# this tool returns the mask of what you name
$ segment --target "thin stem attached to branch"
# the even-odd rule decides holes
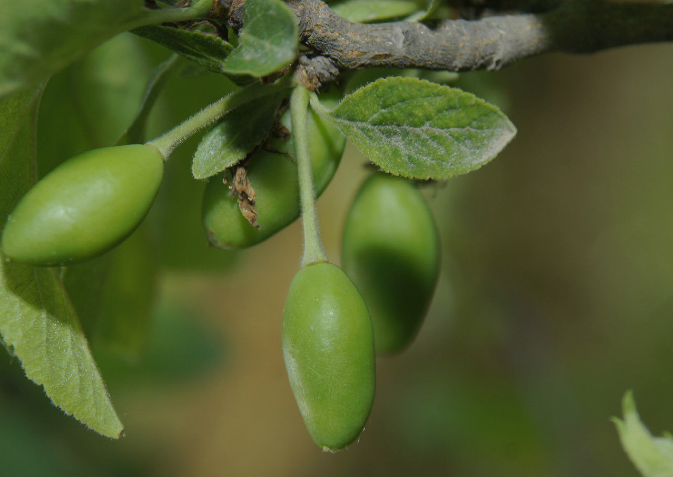
[[[309,93],[303,86],[296,86],[290,100],[292,132],[294,138],[297,162],[300,198],[304,239],[304,251],[302,261],[302,267],[315,263],[327,261],[320,239],[315,201],[315,193],[313,183],[313,175],[309,150],[308,129],[307,123],[309,100]]]
[[[174,148],[203,128],[223,117],[227,113],[241,106],[264,96],[268,96],[289,89],[293,84],[292,76],[285,76],[272,85],[263,85],[259,83],[254,83],[247,87],[230,94],[213,103],[161,136],[147,143],[159,151],[166,161]]]

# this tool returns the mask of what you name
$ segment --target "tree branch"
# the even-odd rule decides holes
[[[467,71],[482,69],[497,69],[528,57],[551,52],[562,52],[574,54],[591,53],[615,47],[643,43],[673,41],[673,4],[637,3],[619,3],[603,0],[562,0],[559,7],[546,13],[509,15],[484,18],[476,21],[444,20],[432,28],[421,23],[401,22],[374,24],[352,23],[338,16],[321,0],[287,0],[286,4],[292,9],[298,20],[301,42],[315,52],[316,57],[301,59],[308,77],[315,86],[334,78],[336,71],[372,67],[417,68],[434,70]],[[239,27],[240,17],[233,7],[230,22]],[[541,0],[518,0],[531,5],[551,4]],[[517,0],[500,0],[502,4],[514,4]]]

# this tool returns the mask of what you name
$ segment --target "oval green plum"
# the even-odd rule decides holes
[[[205,191],[202,210],[202,218],[209,240],[213,245],[226,249],[242,249],[260,243],[296,220],[300,215],[299,192],[295,149],[292,137],[288,141],[274,140],[268,145],[282,153],[277,153],[261,150],[254,156],[246,168],[247,175],[256,195],[255,209],[258,214],[256,219],[261,228],[254,228],[240,212],[236,198],[231,196],[231,192],[222,180],[222,174],[210,179]],[[345,138],[338,130],[321,119],[314,111],[310,111],[308,123],[309,135],[309,149],[317,197],[324,191],[334,175],[340,162],[345,145]],[[291,131],[289,109],[281,115],[280,122]],[[321,97],[322,103],[330,107],[337,103],[336,97],[332,96],[326,99]]]
[[[11,259],[36,265],[61,265],[86,260],[101,254],[118,244],[130,235],[141,222],[149,210],[158,191],[163,173],[163,158],[157,150],[147,145],[129,145],[95,149],[76,156],[64,162],[41,180],[24,195],[7,219],[2,238],[2,250]]]
[[[323,262],[306,266],[298,272],[291,283],[283,315],[282,336],[283,355],[291,386],[306,426],[312,438],[323,450],[334,451],[342,449],[354,441],[362,431],[370,413],[375,393],[375,356],[373,331],[366,305],[354,285],[343,271],[333,264]]]
[[[438,279],[440,250],[437,229],[431,212],[423,196],[412,182],[402,178],[376,172],[366,180],[357,194],[349,212],[344,229],[342,245],[342,265],[344,270],[353,281],[367,304],[374,327],[376,349],[379,354],[397,353],[407,347],[416,335],[427,312]]]

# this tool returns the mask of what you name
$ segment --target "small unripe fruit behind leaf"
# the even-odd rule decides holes
[[[375,357],[372,326],[366,306],[354,285],[340,268],[330,263],[315,263],[302,268],[292,281],[284,310],[282,332],[283,354],[292,389],[308,431],[315,442],[325,450],[334,451],[342,449],[354,441],[363,430],[373,403],[375,388]]]
[[[254,205],[257,215],[256,219],[261,228],[254,228],[240,212],[237,200],[222,180],[222,174],[210,179],[204,194],[202,217],[209,241],[216,246],[227,249],[240,249],[252,246],[263,241],[296,220],[300,216],[299,193],[296,158],[292,137],[288,141],[272,140],[268,145],[280,153],[261,150],[254,155],[247,166],[247,176],[255,192],[256,201]],[[308,119],[309,146],[316,197],[323,192],[333,177],[340,162],[345,145],[345,138],[338,130],[321,119],[316,112],[310,111]],[[280,123],[291,130],[289,109],[281,116]],[[337,103],[336,96],[332,95],[326,98],[323,94],[321,101],[329,107]]]
[[[158,191],[163,173],[163,158],[157,150],[147,145],[130,145],[95,149],[76,156],[63,163],[46,176],[24,195],[7,219],[2,238],[2,248],[5,255],[15,260],[36,265],[61,265],[93,258],[112,248],[130,235],[141,222],[149,210]]]
[[[423,196],[411,181],[382,173],[374,173],[366,180],[359,191],[350,209],[344,229],[342,248],[342,265],[344,270],[353,281],[362,295],[369,310],[374,327],[377,353],[396,353],[407,347],[416,335],[427,312],[438,279],[440,253],[438,235],[432,214]]]

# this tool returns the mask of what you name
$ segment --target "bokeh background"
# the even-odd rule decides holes
[[[637,477],[621,448],[611,416],[620,415],[620,401],[626,389],[633,389],[643,419],[655,433],[673,429],[673,131],[672,45],[653,45],[620,49],[586,57],[549,55],[496,72],[462,74],[455,84],[500,105],[518,127],[518,136],[495,161],[476,172],[423,188],[442,232],[442,272],[430,312],[415,343],[402,355],[377,360],[377,397],[367,427],[356,444],[335,455],[322,453],[306,432],[285,373],[280,344],[281,318],[286,292],[301,260],[301,229],[297,222],[265,243],[235,255],[208,247],[200,223],[200,197],[204,184],[190,179],[190,158],[199,138],[185,142],[169,161],[160,196],[143,230],[145,246],[130,254],[129,269],[145,264],[126,300],[107,302],[132,318],[143,354],[123,356],[92,333],[92,346],[127,434],[116,442],[93,433],[51,405],[41,389],[24,378],[19,363],[0,349],[0,474],[13,477],[36,476],[369,476],[415,475],[457,477]],[[134,115],[153,67],[169,56],[167,51],[124,33],[53,78],[44,94],[38,132],[38,152],[42,174],[76,152],[113,143]],[[172,78],[153,113],[148,136],[155,136],[233,88],[224,78],[195,71]],[[367,172],[365,158],[350,145],[334,180],[318,203],[323,241],[331,261],[339,263],[340,233],[350,201]],[[134,302],[134,289],[147,287],[146,299]],[[151,320],[143,322],[151,303]]]

